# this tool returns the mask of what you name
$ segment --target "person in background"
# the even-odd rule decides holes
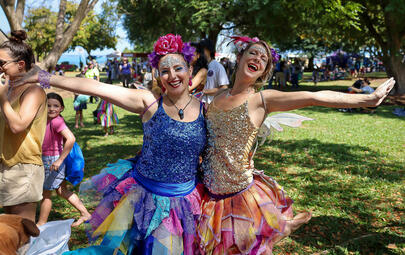
[[[95,60],[88,62],[88,68],[85,73],[85,77],[90,79],[94,79],[95,80],[100,81],[100,76],[99,71],[97,66],[97,62]],[[98,97],[91,96],[90,99],[90,103],[93,103],[93,99],[95,99],[95,102],[98,102]]]
[[[132,68],[131,64],[128,63],[128,59],[124,57],[122,61],[122,63],[119,67],[121,79],[123,86],[124,87],[128,88],[130,83],[132,79],[131,78]]]
[[[147,87],[150,81],[152,81],[152,72],[150,72],[145,68],[142,70],[143,74],[143,78],[142,82],[144,87]]]
[[[206,57],[205,59],[204,51],[202,47],[199,43],[191,43],[191,47],[192,45],[196,50],[196,52],[190,64],[191,64],[192,68],[193,68],[191,84],[189,88],[190,92],[193,94],[197,93],[203,90],[206,83],[208,68],[208,63]]]
[[[107,80],[110,83],[112,83],[112,72],[113,66],[112,61],[113,60],[109,59],[106,64]]]
[[[229,84],[229,80],[224,67],[219,63],[215,59],[215,46],[211,40],[207,39],[200,40],[200,44],[204,51],[204,55],[208,62],[208,66],[207,79],[203,91],[203,96],[202,101],[208,104],[213,100],[214,95],[218,93],[221,90],[227,88]]]

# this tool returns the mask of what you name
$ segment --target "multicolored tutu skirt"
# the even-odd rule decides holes
[[[254,180],[250,186],[240,192],[226,196],[217,196],[213,194],[205,194],[202,203],[202,215],[197,229],[200,246],[201,254],[272,254],[272,250],[275,238],[283,234],[286,221],[293,218],[292,205],[293,201],[285,195],[283,189],[278,185],[276,181],[259,171],[255,171],[254,176]]]
[[[101,100],[97,108],[97,122],[102,124],[101,125],[104,127],[109,127],[119,123],[118,117],[116,113],[115,112],[113,104],[109,103],[105,100]]]
[[[198,248],[195,243],[196,233],[196,222],[200,216],[202,194],[204,190],[201,184],[197,185],[190,193],[184,196],[163,196],[152,193],[133,178],[134,164],[128,160],[120,160],[114,164],[110,164],[97,175],[81,185],[80,189],[81,197],[85,202],[90,200],[94,202],[97,198],[101,200],[92,215],[91,220],[86,223],[86,231],[91,243],[102,237],[101,245],[119,249],[125,254],[194,254]]]

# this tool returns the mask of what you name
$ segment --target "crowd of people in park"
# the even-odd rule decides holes
[[[45,223],[51,209],[50,192],[55,190],[82,214],[73,226],[85,224],[91,246],[68,254],[138,254],[271,254],[273,246],[311,219],[311,212],[294,213],[293,201],[277,182],[254,166],[255,143],[260,128],[269,113],[315,106],[340,108],[375,107],[381,103],[393,87],[395,81],[391,78],[368,95],[364,84],[351,90],[365,92],[353,94],[329,91],[309,92],[305,91],[285,92],[262,88],[267,83],[279,61],[279,55],[268,43],[257,38],[233,36],[237,57],[232,73],[215,60],[215,44],[207,39],[191,44],[183,41],[180,35],[167,34],[158,38],[149,57],[151,83],[160,88],[159,92],[147,89],[131,89],[126,86],[113,86],[99,81],[94,72],[88,77],[69,77],[51,74],[38,68],[30,46],[24,42],[27,34],[23,31],[13,31],[8,41],[0,45],[0,70],[2,74],[0,90],[0,204],[6,213],[19,215],[40,225]],[[143,128],[143,149],[131,159],[119,160],[88,179],[81,189],[83,197],[89,194],[92,202],[98,203],[91,215],[78,196],[67,189],[64,167],[64,160],[74,144],[75,137],[67,127],[61,113],[64,108],[63,99],[53,93],[46,94],[44,90],[50,86],[74,92],[78,95],[91,95],[104,101],[102,111],[106,114],[113,112],[108,103],[121,107],[130,112],[139,114]],[[35,214],[38,201],[42,201],[39,222]],[[128,62],[124,58],[119,71],[127,70]],[[110,120],[103,118],[106,126],[113,122],[114,116]],[[295,86],[297,77],[297,70],[292,76]],[[94,244],[100,238],[101,244]],[[95,67],[93,62],[88,69]],[[99,253],[91,253],[98,249]]]

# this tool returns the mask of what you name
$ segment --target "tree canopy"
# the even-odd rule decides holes
[[[106,2],[103,5],[103,12],[97,15],[92,10],[88,13],[74,36],[71,44],[70,44],[68,49],[73,49],[77,46],[81,46],[90,54],[91,50],[116,47],[117,37],[114,29],[119,19],[113,10],[113,5]],[[58,12],[52,12],[49,8],[43,7],[30,9],[24,19],[25,27],[28,33],[29,42],[38,58],[44,58],[51,50],[55,41],[56,29],[55,25],[57,20]],[[73,3],[68,3],[65,18],[67,20],[65,26],[71,23],[76,14],[76,12],[78,5]]]

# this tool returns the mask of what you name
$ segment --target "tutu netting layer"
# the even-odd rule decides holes
[[[93,177],[81,186],[81,196],[86,200],[97,204],[97,198],[101,199],[92,215],[91,219],[86,225],[86,230],[91,243],[103,236],[101,245],[113,248],[119,247],[124,254],[195,254],[196,221],[200,215],[200,208],[203,188],[200,183],[192,192],[187,195],[178,197],[169,197],[157,195],[147,190],[132,177],[133,168],[134,164],[127,160],[120,160],[116,163],[108,165],[100,174]]]
[[[285,195],[283,189],[271,178],[256,170],[254,176],[254,180],[251,185],[244,190],[236,194],[231,194],[227,197],[218,197],[211,194],[205,194],[202,203],[202,213],[198,228],[198,236],[200,239],[200,249],[202,254],[272,254],[273,243],[277,236],[283,233],[286,221],[293,218],[292,205],[293,201]]]

